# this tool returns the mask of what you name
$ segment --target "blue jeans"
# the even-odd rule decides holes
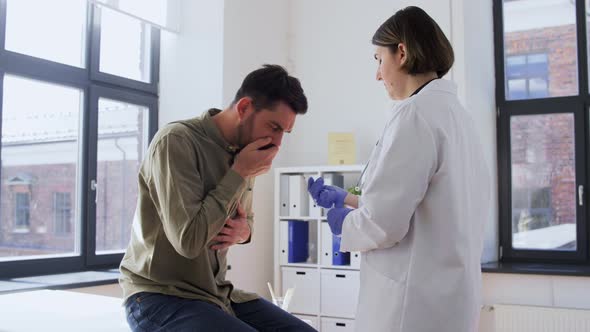
[[[264,299],[259,299],[243,303],[232,303],[232,307],[237,317],[231,316],[216,305],[204,301],[187,299],[163,294],[142,292],[132,296],[125,302],[126,317],[129,325],[134,332],[171,331],[221,331],[227,332],[242,331],[316,331],[309,325]]]

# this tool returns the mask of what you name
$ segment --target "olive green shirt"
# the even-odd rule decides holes
[[[139,188],[137,205],[133,223],[130,242],[120,267],[120,284],[123,289],[125,300],[137,292],[153,292],[211,302],[232,315],[231,302],[241,303],[259,298],[256,294],[243,292],[234,288],[230,281],[225,280],[227,268],[227,250],[211,250],[212,240],[223,228],[226,220],[234,215],[239,201],[247,214],[248,223],[252,231],[253,216],[251,211],[253,181],[247,181],[230,168],[237,149],[224,139],[212,118],[221,110],[211,109],[199,117],[166,125],[155,136],[142,163],[139,174]]]

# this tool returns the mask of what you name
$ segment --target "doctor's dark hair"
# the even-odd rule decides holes
[[[308,102],[300,83],[298,79],[289,75],[287,71],[281,66],[265,64],[262,68],[255,70],[246,76],[235,96],[233,104],[237,103],[242,97],[252,97],[253,105],[256,111],[263,109],[267,109],[271,110],[278,102],[282,101],[292,108],[296,114],[304,114],[307,112]]]
[[[398,51],[398,44],[403,43],[406,48],[406,60],[402,67],[410,74],[413,75],[431,72],[436,72],[439,78],[445,75],[450,69],[454,62],[454,53],[451,44],[438,25],[425,11],[418,7],[410,6],[398,11],[381,25],[374,34],[372,41],[374,45],[386,47],[394,54]]]

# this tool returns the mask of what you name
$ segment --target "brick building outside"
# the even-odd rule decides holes
[[[575,143],[574,118],[572,113],[514,116],[510,119],[511,140],[512,184],[512,233],[518,233],[560,225],[576,223]],[[505,77],[506,98],[514,100],[578,95],[578,84],[577,43],[575,17],[575,3],[569,0],[551,0],[542,2],[529,0],[505,1],[504,16]],[[572,241],[559,249],[571,249],[575,247],[575,229],[570,236]]]
[[[29,118],[13,119],[4,123],[23,127],[3,135],[0,192],[0,260],[26,256],[72,254],[80,251],[78,233],[82,231],[81,222],[94,219],[82,215],[79,202],[81,198],[78,180],[82,167],[78,167],[78,114],[56,113],[49,116],[54,122],[42,119],[48,116],[35,116],[33,120]],[[107,252],[125,249],[130,238],[130,230],[137,199],[137,173],[147,145],[144,133],[146,118],[140,108],[116,102],[111,109],[102,109],[99,115],[99,129],[96,198],[96,250]],[[42,127],[45,122],[45,131],[27,132],[27,124],[36,129]],[[56,123],[66,124],[60,127]]]

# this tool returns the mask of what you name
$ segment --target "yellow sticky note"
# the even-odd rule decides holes
[[[328,163],[331,165],[335,165],[354,164],[356,161],[356,153],[355,138],[353,133],[328,133]]]

